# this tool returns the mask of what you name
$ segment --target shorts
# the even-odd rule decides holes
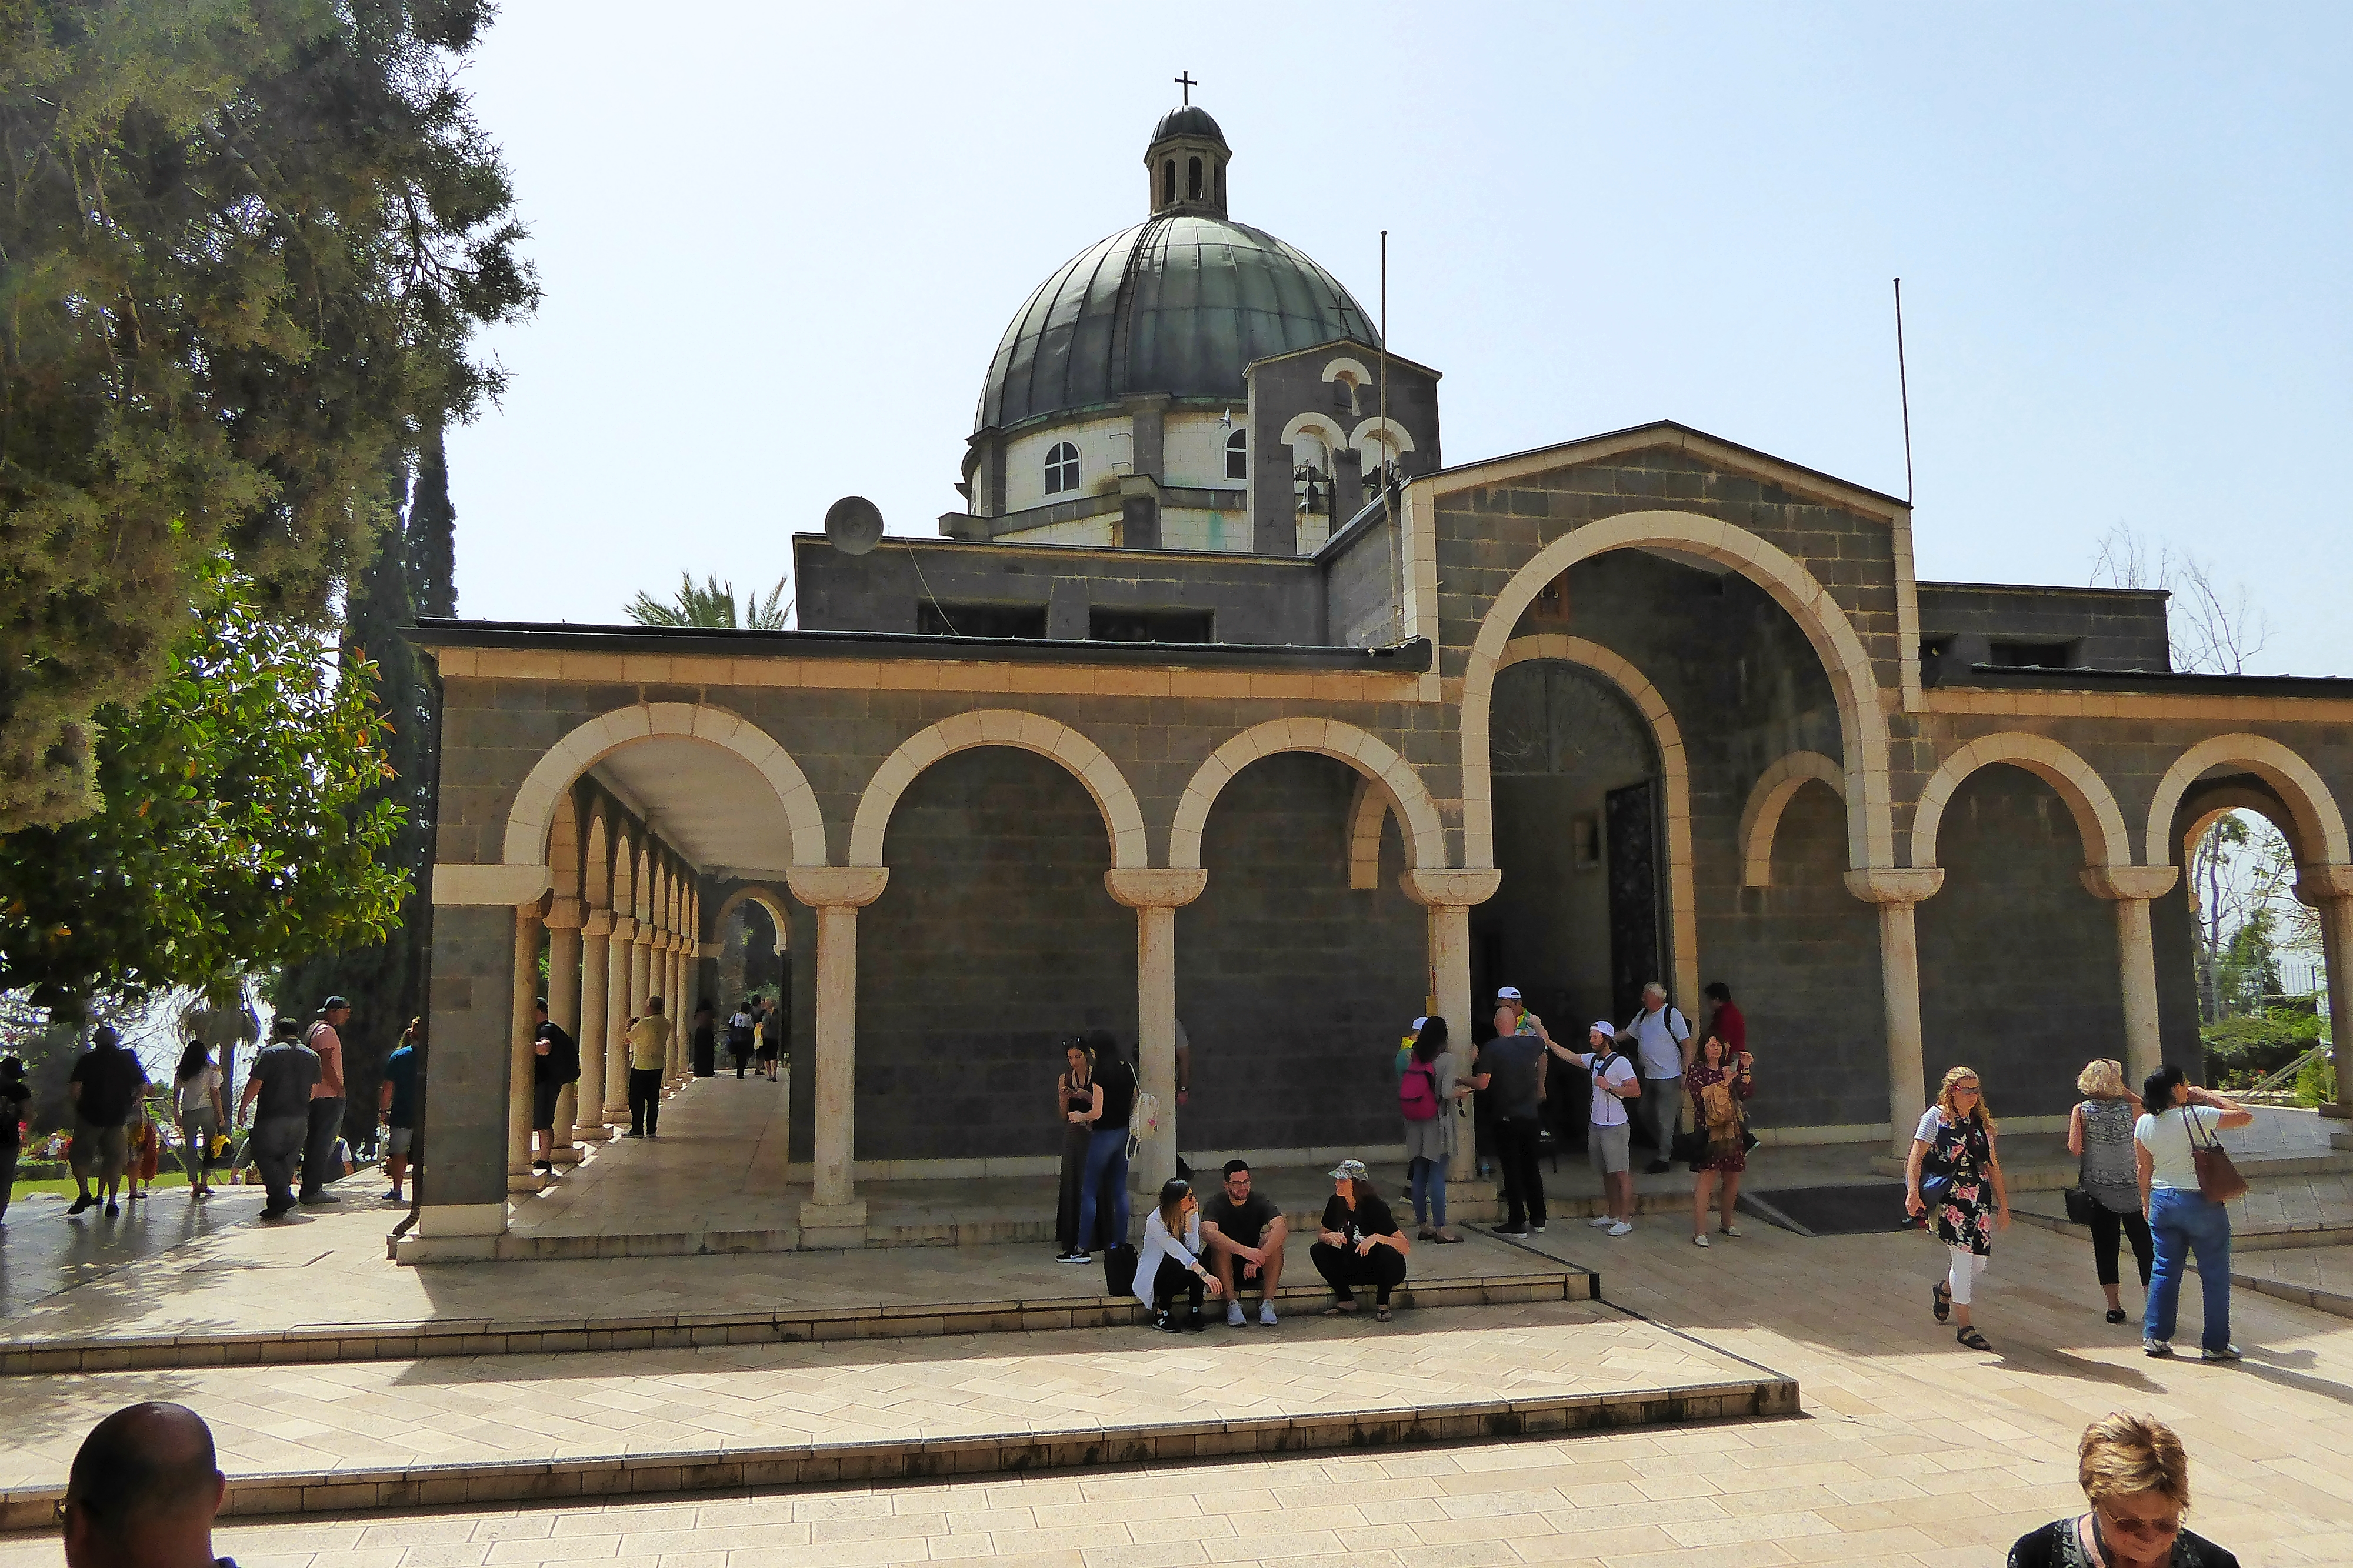
[[[764,1041],[759,1047],[757,1053],[758,1059],[765,1062],[777,1060],[780,1055],[780,1043]]]
[[[110,1182],[121,1178],[129,1163],[129,1129],[121,1123],[102,1126],[77,1118],[69,1155],[70,1169],[77,1177],[94,1177]]]
[[[392,1126],[387,1129],[386,1149],[391,1155],[405,1156],[411,1152],[417,1132],[414,1127]]]
[[[533,1127],[534,1131],[553,1131],[557,1100],[565,1085],[551,1081],[541,1081],[533,1083]]]
[[[1630,1168],[1630,1126],[1627,1121],[1609,1126],[1590,1126],[1588,1134],[1588,1153],[1596,1169],[1605,1174],[1628,1173]]]

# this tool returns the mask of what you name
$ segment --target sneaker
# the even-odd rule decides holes
[[[1273,1327],[1278,1325],[1278,1317],[1271,1300],[1262,1300],[1259,1315],[1259,1321],[1261,1326]]]
[[[1613,1222],[1607,1233],[1612,1237],[1621,1237],[1630,1234],[1634,1228],[1630,1222],[1622,1220]]]
[[[118,1203],[111,1201],[106,1204],[104,1210],[104,1217],[111,1218],[118,1217],[120,1214],[120,1207]]]
[[[1247,1326],[1247,1320],[1243,1310],[1239,1302],[1229,1301],[1225,1314],[1225,1321],[1228,1326],[1234,1327]]]
[[[322,1205],[338,1204],[341,1200],[338,1195],[323,1190],[301,1196],[300,1201],[306,1205]]]
[[[1693,1238],[1694,1245],[1703,1248],[1712,1247],[1708,1236],[1703,1233],[1694,1235]]]
[[[2124,1310],[2118,1308],[2106,1310],[2105,1321],[2110,1324],[2121,1324],[2126,1321],[2127,1315]]]
[[[552,1172],[553,1165],[551,1161],[541,1160],[533,1162],[533,1168],[535,1172]]]
[[[1587,1223],[1592,1227],[1599,1229],[1606,1229],[1617,1223],[1613,1216],[1604,1214],[1589,1219]]]
[[[638,1131],[632,1130],[624,1131],[619,1135],[625,1139],[636,1139],[643,1137],[643,1133]]]
[[[1743,1232],[1736,1226],[1726,1225],[1719,1226],[1719,1233],[1728,1237],[1737,1238],[1742,1237]]]
[[[1059,1256],[1057,1261],[1067,1264],[1085,1264],[1091,1262],[1091,1254],[1086,1252],[1072,1252]]]
[[[2242,1352],[2234,1344],[2228,1344],[2221,1349],[2201,1349],[2200,1359],[2207,1362],[2234,1362],[2242,1359]]]
[[[66,1212],[68,1215],[77,1215],[94,1206],[97,1201],[94,1197],[88,1195],[79,1195],[69,1206]]]
[[[266,1221],[282,1221],[290,1211],[289,1207],[281,1206],[265,1206],[259,1216]]]
[[[1672,1163],[1665,1160],[1657,1160],[1649,1164],[1645,1169],[1647,1174],[1658,1174],[1668,1173],[1672,1169]]]
[[[1153,1321],[1153,1327],[1163,1331],[1173,1333],[1183,1331],[1183,1324],[1172,1311],[1157,1315]]]
[[[1528,1233],[1527,1228],[1524,1224],[1515,1226],[1501,1226],[1493,1227],[1492,1234],[1501,1237],[1525,1237]]]
[[[382,1201],[392,1203],[400,1203],[406,1201],[403,1194],[396,1188],[385,1192],[382,1196]]]
[[[1545,1221],[1538,1220],[1530,1222],[1529,1230],[1535,1234],[1540,1234],[1546,1232],[1546,1225]]]
[[[2145,1339],[2144,1343],[2144,1353],[2152,1358],[2168,1358],[2174,1353],[2168,1341]]]
[[[1207,1316],[1198,1311],[1189,1312],[1182,1326],[1187,1331],[1197,1332],[1204,1331],[1208,1325],[1209,1321]]]

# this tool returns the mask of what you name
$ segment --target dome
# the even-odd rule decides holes
[[[1172,212],[1101,240],[1054,271],[1032,294],[1008,327],[990,366],[976,418],[976,430],[1000,427],[1147,394],[1240,401],[1245,394],[1244,368],[1256,360],[1344,338],[1377,347],[1377,338],[1362,308],[1323,268],[1296,248],[1261,231],[1213,216]],[[1216,124],[1199,109],[1176,110],[1162,124],[1192,114],[1217,135]]]
[[[1208,140],[1222,147],[1229,146],[1218,123],[1202,107],[1186,106],[1170,110],[1161,118],[1154,131],[1148,147],[1173,137],[1188,136]]]

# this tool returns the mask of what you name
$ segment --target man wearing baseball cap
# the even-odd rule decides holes
[[[335,1145],[342,1133],[345,1095],[343,1046],[339,1034],[351,1019],[352,1005],[342,995],[330,995],[322,1005],[317,1020],[311,1026],[302,1042],[319,1058],[319,1079],[311,1089],[299,1202],[305,1206],[336,1204],[340,1198],[324,1188],[344,1173],[335,1155]]]
[[[1540,1019],[1524,1010],[1517,988],[1507,986],[1499,989],[1495,1023],[1498,1034],[1481,1049],[1470,1083],[1475,1090],[1493,1090],[1493,1127],[1506,1209],[1506,1221],[1494,1234],[1515,1237],[1546,1230],[1546,1208],[1538,1158],[1546,1049],[1552,1043]]]
[[[1580,1054],[1548,1040],[1549,1052],[1592,1073],[1590,1120],[1588,1139],[1589,1155],[1605,1182],[1605,1213],[1588,1223],[1618,1237],[1631,1233],[1634,1200],[1630,1164],[1629,1101],[1641,1099],[1642,1084],[1632,1059],[1616,1049],[1616,1026],[1606,1019],[1588,1026],[1588,1050]]]

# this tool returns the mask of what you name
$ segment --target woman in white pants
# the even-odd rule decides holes
[[[1971,1323],[1972,1285],[1989,1258],[1992,1231],[2011,1224],[2005,1183],[1995,1150],[1997,1126],[1985,1106],[1978,1073],[1957,1066],[1946,1074],[1936,1103],[1922,1116],[1911,1145],[1906,1175],[1906,1209],[1913,1216],[1926,1215],[1938,1240],[1949,1250],[1948,1273],[1932,1289],[1932,1311],[1938,1321],[1955,1321],[1958,1343],[1980,1352],[1992,1348]]]

